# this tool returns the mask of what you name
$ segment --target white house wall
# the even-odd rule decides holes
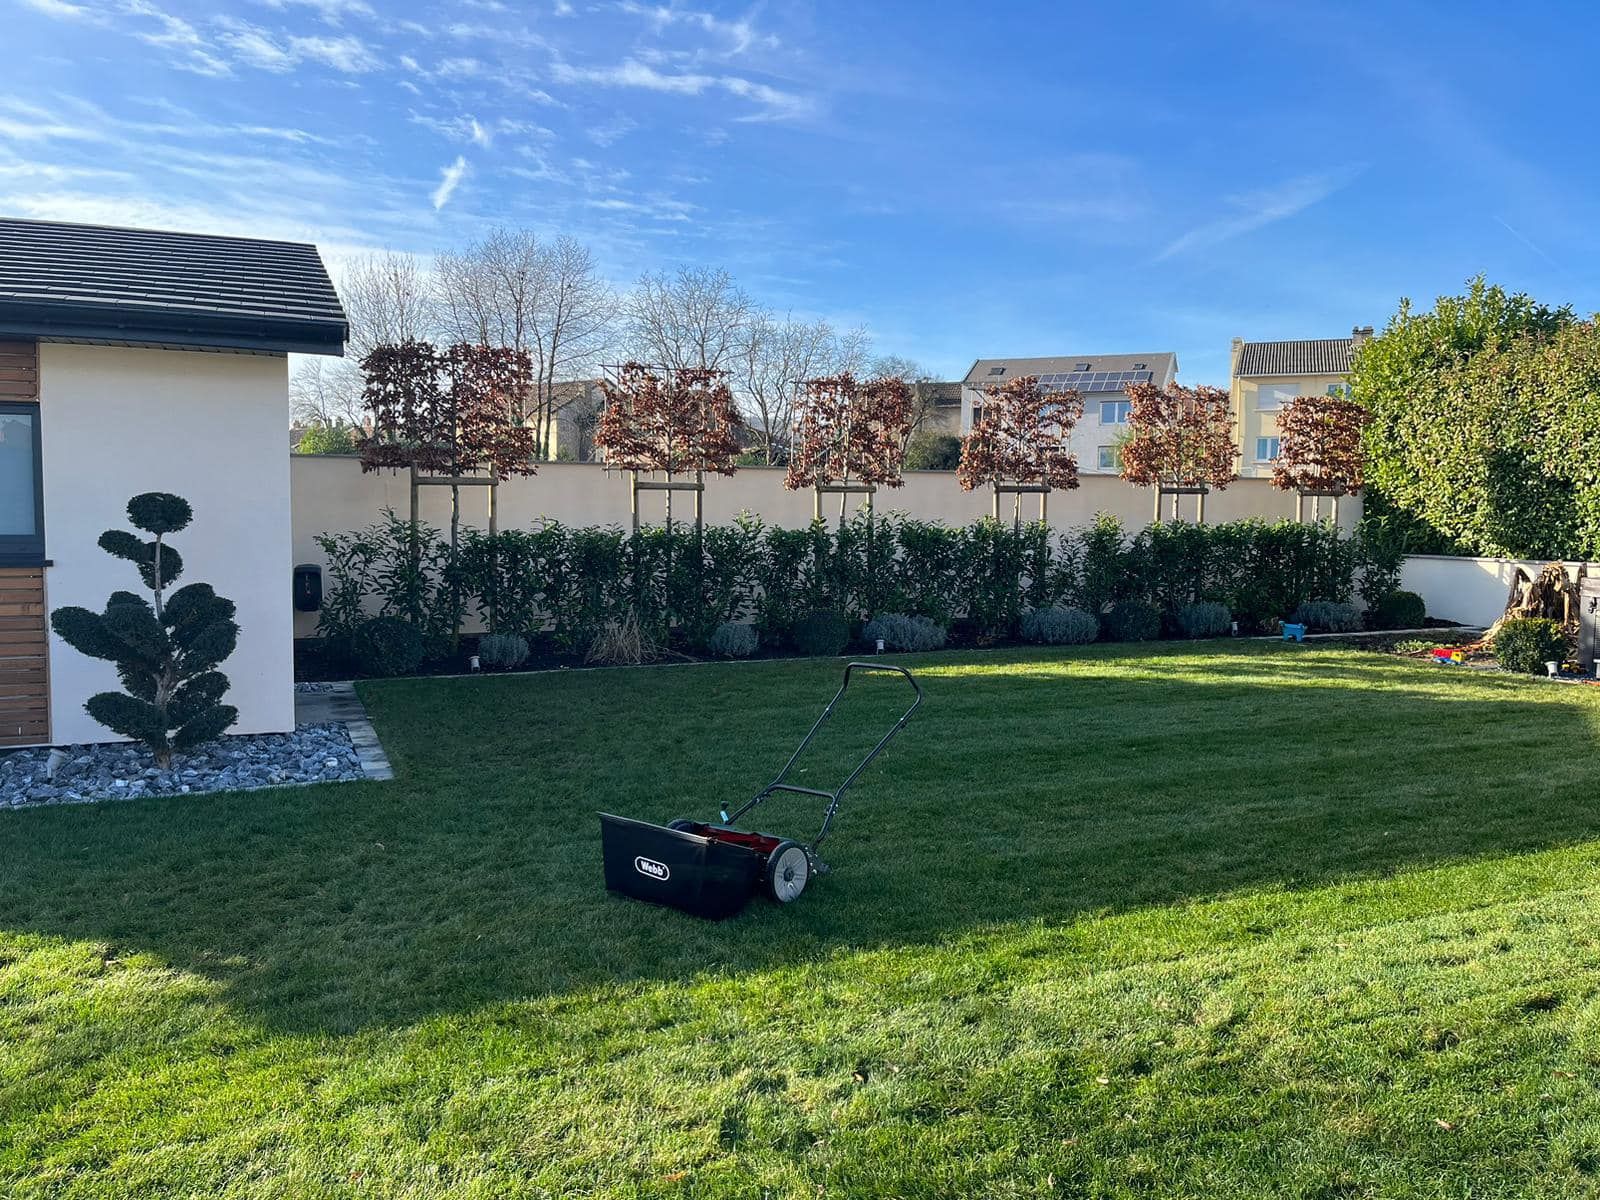
[[[194,506],[194,522],[172,539],[184,558],[183,582],[205,582],[235,602],[241,632],[237,650],[222,668],[233,684],[225,700],[239,708],[238,734],[293,729],[290,495],[284,431],[288,424],[287,361],[282,357],[46,343],[39,347],[46,554],[54,564],[45,571],[49,607],[79,605],[99,611],[113,589],[142,590],[133,566],[100,550],[96,539],[107,528],[128,528],[125,507],[131,495],[151,491],[177,492]],[[119,688],[112,664],[84,657],[51,634],[50,649],[52,740],[59,743],[113,740],[108,730],[91,720],[81,707],[91,693]]]

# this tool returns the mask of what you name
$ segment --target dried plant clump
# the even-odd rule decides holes
[[[636,613],[630,610],[621,617],[607,621],[593,640],[585,657],[585,663],[601,665],[640,665],[655,661],[661,656],[659,648],[653,639],[643,627]]]

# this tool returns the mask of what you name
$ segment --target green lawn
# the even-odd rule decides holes
[[[838,663],[780,663],[366,685],[364,693],[398,772],[397,782],[0,814],[0,1196],[149,1196],[1600,1196],[1600,691],[1434,668],[1344,650],[1226,644],[950,655],[921,660],[926,706],[846,802],[829,856],[837,869],[788,909],[760,902],[721,926],[611,896],[601,890],[596,809],[657,818],[706,814],[765,783],[835,686]],[[857,712],[802,779],[823,782],[901,697],[887,678],[866,680]],[[763,828],[808,832],[816,814],[793,802],[762,819]]]

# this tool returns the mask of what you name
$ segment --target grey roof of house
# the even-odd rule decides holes
[[[1241,347],[1235,374],[1242,377],[1255,376],[1344,375],[1350,371],[1353,338],[1341,338],[1269,342],[1245,342]]]
[[[1173,351],[1142,354],[1098,355],[1077,355],[1019,358],[993,358],[977,360],[963,381],[969,386],[983,387],[1019,376],[1038,376],[1046,386],[1073,387],[1082,392],[1120,392],[1127,383],[1150,380],[1163,385],[1177,373],[1177,358]]]
[[[300,243],[5,218],[0,218],[0,334],[56,340],[340,355],[348,334],[348,322],[316,246]]]

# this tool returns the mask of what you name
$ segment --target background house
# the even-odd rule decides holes
[[[1279,446],[1277,413],[1297,396],[1345,392],[1354,347],[1374,334],[1372,326],[1355,327],[1350,338],[1263,342],[1248,342],[1236,337],[1232,342],[1230,395],[1235,425],[1235,436],[1241,454],[1240,474],[1245,477],[1270,476]]]
[[[1116,474],[1119,469],[1115,445],[1127,427],[1129,401],[1123,390],[1130,383],[1152,382],[1163,388],[1175,378],[1179,366],[1174,352],[1142,354],[978,359],[962,381],[960,433],[968,432],[988,387],[1019,376],[1037,375],[1043,386],[1057,390],[1077,389],[1084,397],[1085,411],[1074,432],[1070,443],[1082,473]]]
[[[195,520],[173,539],[187,564],[181,582],[205,581],[237,604],[238,649],[223,667],[233,684],[226,700],[239,708],[239,734],[293,729],[290,486],[284,435],[289,413],[287,353],[341,355],[347,332],[345,315],[318,252],[310,245],[0,218],[0,745],[107,741],[113,736],[82,709],[89,694],[119,687],[113,665],[81,655],[48,632],[47,612],[67,604],[101,610],[112,590],[139,588],[134,568],[96,545],[102,530],[127,527],[125,503],[140,491],[170,491],[191,501]]]

